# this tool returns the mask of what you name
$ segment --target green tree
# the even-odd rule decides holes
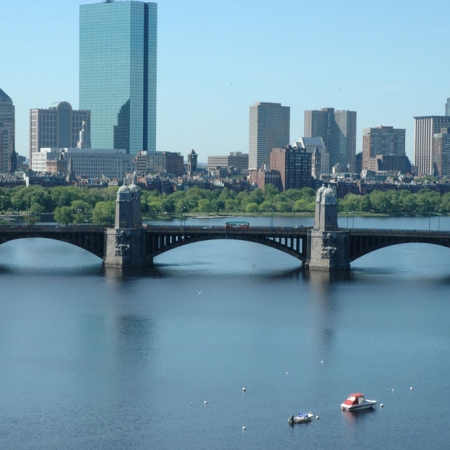
[[[161,206],[164,212],[168,214],[173,214],[176,210],[176,206],[175,201],[171,196],[167,195],[168,196],[164,196],[162,202]]]
[[[402,196],[402,211],[406,212],[413,213],[415,212],[417,208],[416,197],[414,194],[408,193],[408,195],[404,196]]]
[[[264,191],[262,189],[258,188],[250,193],[249,198],[249,202],[258,204],[259,205],[264,201],[265,195]]]
[[[211,201],[207,199],[200,199],[198,203],[198,211],[202,213],[205,213],[209,214],[212,210],[213,212],[213,205]]]
[[[99,225],[113,225],[115,221],[115,206],[114,202],[109,202],[101,201],[96,204],[92,212],[92,223]]]
[[[280,212],[291,212],[292,210],[292,208],[289,202],[285,202],[281,201],[276,203],[276,210]]]
[[[259,210],[262,212],[270,212],[274,210],[275,210],[275,208],[272,202],[265,200],[267,201],[265,201],[259,205]]]
[[[275,195],[279,194],[279,192],[277,188],[272,184],[268,184],[264,186],[265,199],[267,200],[271,200]]]
[[[248,203],[247,203],[245,211],[248,213],[255,213],[259,211],[259,208],[257,203],[254,203],[250,202]]]
[[[63,206],[61,207],[57,207],[54,212],[54,215],[55,221],[62,225],[68,225],[69,223],[73,223],[74,216],[72,208],[67,206]]]
[[[310,211],[310,202],[307,201],[309,200],[302,198],[300,198],[294,202],[294,208],[293,206],[294,211],[299,212],[305,212]]]
[[[83,214],[79,213],[75,213],[73,216],[72,224],[80,224],[84,223],[85,219]]]
[[[154,198],[154,199],[148,202],[148,213],[152,216],[158,215],[158,214],[162,213],[163,210],[162,205],[162,199],[158,198]]]
[[[84,201],[80,200],[76,200],[72,201],[71,206],[76,213],[85,214],[90,212],[92,208],[90,204]]]
[[[232,199],[229,199],[225,201],[225,209],[227,213],[233,212],[236,211],[238,204],[236,200]]]

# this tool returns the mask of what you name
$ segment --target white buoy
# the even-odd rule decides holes
[[[246,390],[245,386],[244,388],[243,386],[242,391],[245,392]]]
[[[317,420],[319,420],[319,416],[317,414],[316,419]]]
[[[411,392],[413,389],[412,385],[410,388]]]
[[[323,364],[323,360],[321,360],[321,364]]]
[[[193,403],[191,401],[190,403],[191,407]]]
[[[387,391],[389,392],[390,390],[388,387]]]
[[[242,430],[245,431],[246,429],[245,425],[244,427],[243,425]]]
[[[290,374],[288,373],[290,372],[286,372],[286,375]]]
[[[394,388],[393,387],[391,391],[394,392]]]
[[[382,403],[380,403],[380,407],[383,408],[384,404]]]
[[[204,405],[207,405],[207,401],[204,401]]]

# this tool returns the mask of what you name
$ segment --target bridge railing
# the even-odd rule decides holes
[[[291,227],[273,227],[251,226],[247,228],[228,228],[224,226],[217,225],[207,226],[179,226],[173,225],[169,226],[161,225],[144,225],[147,230],[159,232],[162,231],[183,231],[187,232],[192,231],[192,232],[205,231],[211,230],[212,231],[218,231],[238,233],[267,232],[282,231],[301,232],[307,231],[313,227],[305,227],[301,226]]]
[[[349,229],[344,229],[352,235],[357,235],[366,236],[370,235],[379,236],[387,235],[392,236],[412,235],[433,236],[450,236],[450,231],[444,231],[412,229],[372,229],[353,228]]]

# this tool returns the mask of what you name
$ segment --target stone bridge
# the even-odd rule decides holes
[[[218,226],[206,227],[148,226],[144,226],[138,231],[142,239],[143,261],[139,264],[129,264],[133,266],[152,265],[154,257],[184,245],[211,240],[240,240],[267,246],[284,252],[302,261],[305,268],[310,268],[311,258],[311,239],[313,231],[311,227],[300,228],[292,227],[250,227],[246,229],[229,229]],[[385,247],[407,243],[423,243],[439,245],[450,248],[450,232],[446,231],[396,230],[372,229],[339,229],[334,235],[348,236],[348,243],[344,251],[347,255],[349,265],[353,261],[369,253]],[[57,240],[77,246],[92,253],[103,260],[107,265],[107,250],[108,232],[116,230],[99,226],[0,226],[0,245],[12,240],[24,238],[44,238]]]
[[[337,226],[337,202],[333,189],[322,187],[317,194],[314,227],[233,227],[213,226],[209,227],[177,226],[150,226],[142,224],[139,189],[134,185],[121,187],[118,191],[116,205],[116,222],[114,227],[108,228],[97,226],[0,226],[0,245],[11,240],[23,238],[48,238],[70,243],[86,250],[101,258],[106,266],[127,267],[152,266],[154,257],[181,246],[203,241],[221,239],[246,241],[270,247],[284,252],[302,261],[304,268],[330,271],[339,270],[349,270],[351,262],[373,251],[389,246],[407,243],[423,243],[439,245],[450,248],[450,231],[439,231],[367,229],[342,229]]]

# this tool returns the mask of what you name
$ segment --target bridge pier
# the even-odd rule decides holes
[[[146,235],[145,231],[142,227],[142,220],[139,189],[134,183],[129,186],[123,185],[117,193],[115,218],[115,228],[106,230],[105,239],[105,251],[103,262],[106,267],[138,267],[147,266],[152,264],[152,258],[146,256]]]
[[[313,229],[308,234],[307,258],[305,262],[305,268],[327,271],[350,270],[350,239],[348,231],[339,230],[337,216],[337,200],[334,191],[330,188],[323,186],[318,190],[316,198],[315,220]]]
[[[115,228],[106,230],[105,255],[103,260],[105,267],[138,267],[147,266],[152,264],[152,259],[146,256],[146,248],[145,241],[146,237],[144,229],[117,229]]]
[[[311,230],[308,238],[308,256],[305,265],[306,268],[311,269],[329,271],[350,270],[349,245],[349,233],[345,231],[325,231],[327,232]]]

